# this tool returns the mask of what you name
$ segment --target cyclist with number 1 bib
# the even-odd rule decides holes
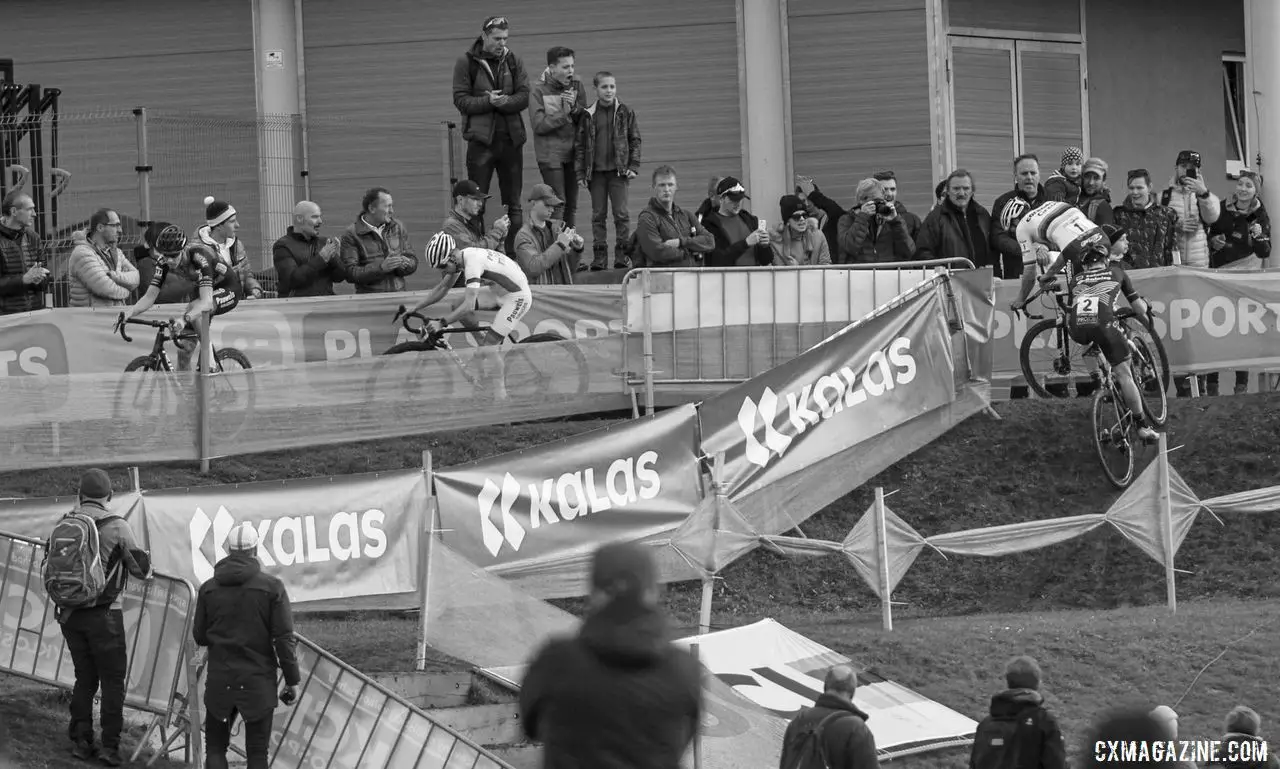
[[[147,312],[155,303],[165,279],[172,273],[185,276],[198,286],[198,296],[185,309],[182,319],[187,327],[195,327],[195,317],[208,310],[216,317],[237,307],[238,299],[232,283],[237,279],[233,269],[202,243],[189,241],[179,226],[169,225],[156,236],[155,249],[164,258],[157,266],[146,292],[123,316],[126,321]],[[194,346],[175,342],[179,348],[178,365],[179,370],[188,370]]]
[[[1132,374],[1129,348],[1114,315],[1114,305],[1121,292],[1139,315],[1150,320],[1150,307],[1135,291],[1129,278],[1119,263],[1110,260],[1110,240],[1080,209],[1063,202],[1048,202],[1027,213],[1017,225],[1016,236],[1023,254],[1024,268],[1019,298],[1011,307],[1016,313],[1024,308],[1036,282],[1037,266],[1046,268],[1039,282],[1047,286],[1053,284],[1059,271],[1067,268],[1068,334],[1079,344],[1095,344],[1111,366],[1124,398],[1138,426],[1138,436],[1145,441],[1157,440],[1159,434],[1146,422],[1141,394]],[[1053,250],[1059,253],[1050,265],[1048,256]]]

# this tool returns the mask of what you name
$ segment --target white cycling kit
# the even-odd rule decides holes
[[[512,332],[515,326],[532,307],[532,297],[526,275],[517,263],[502,253],[485,248],[467,247],[460,252],[465,285],[479,287],[488,284],[498,306],[498,311],[490,326],[493,332],[504,338]]]
[[[1016,237],[1022,252],[1024,267],[1041,261],[1041,267],[1047,267],[1048,263],[1038,256],[1035,246],[1039,244],[1046,246],[1050,251],[1066,252],[1069,259],[1076,258],[1087,242],[1103,234],[1101,229],[1078,208],[1064,202],[1048,202],[1037,207],[1026,214],[1017,225]]]

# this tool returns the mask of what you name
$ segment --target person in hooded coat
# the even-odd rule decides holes
[[[989,715],[977,726],[968,769],[1067,769],[1065,742],[1057,717],[1044,705],[1044,699],[1039,690],[1041,671],[1036,661],[1028,656],[1018,656],[1007,664],[1005,674],[1007,689],[991,697]]]
[[[577,636],[554,638],[538,651],[524,675],[519,702],[522,727],[530,739],[544,744],[544,769],[676,769],[696,735],[703,711],[701,669],[694,656],[670,643],[668,621],[658,607],[657,569],[649,547],[633,543],[603,545],[594,555],[591,576],[592,593],[587,614]]]

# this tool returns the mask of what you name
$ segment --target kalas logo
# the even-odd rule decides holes
[[[595,468],[587,468],[548,479],[528,484],[528,509],[523,516],[529,520],[528,529],[514,514],[523,492],[521,484],[509,473],[505,473],[500,486],[487,478],[477,498],[482,539],[485,547],[494,557],[498,556],[504,541],[515,551],[520,551],[529,530],[633,504],[642,499],[654,499],[661,491],[661,477],[654,467],[660,457],[656,452],[647,451],[634,458],[617,459],[610,464],[603,476],[601,486],[597,486]],[[499,524],[493,521],[495,506],[499,513]]]
[[[387,551],[387,537],[382,527],[386,517],[382,510],[371,509],[361,513],[337,512],[329,519],[326,538],[322,543],[317,534],[317,516],[307,515],[248,522],[255,526],[259,541],[257,556],[265,567],[324,562],[332,559],[342,561],[364,558],[377,559]],[[193,570],[198,580],[202,582],[213,577],[213,564],[227,556],[225,546],[228,535],[240,522],[223,506],[219,506],[212,519],[198,506],[189,524]]]
[[[889,345],[888,352],[877,350],[870,357],[860,375],[847,366],[818,378],[816,382],[804,385],[798,392],[787,393],[788,419],[781,426],[777,423],[779,398],[770,388],[766,387],[757,402],[748,397],[744,398],[737,420],[745,439],[745,456],[748,461],[761,467],[766,467],[774,455],[781,457],[800,434],[846,409],[853,407],[893,389],[898,384],[907,384],[914,380],[917,370],[915,360],[909,353],[911,339],[900,336]],[[763,443],[757,433],[757,424],[763,424]],[[793,434],[783,432],[789,422]],[[898,369],[895,375],[890,364]]]

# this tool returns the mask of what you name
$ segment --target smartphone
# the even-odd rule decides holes
[[[757,221],[759,221],[759,229],[763,231],[763,230],[767,230],[767,221],[762,218]]]
[[[1186,176],[1190,178],[1198,178],[1198,169],[1193,166],[1187,170]]]

